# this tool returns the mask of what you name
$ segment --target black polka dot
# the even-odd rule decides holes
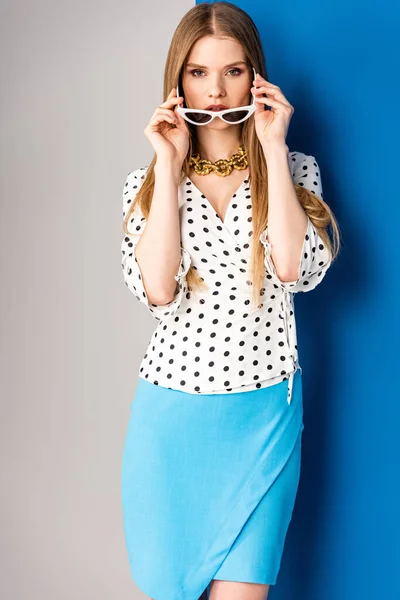
[[[174,295],[167,304],[156,304],[149,301],[140,267],[135,255],[135,247],[146,226],[146,218],[135,198],[145,178],[147,167],[142,167],[128,174],[123,190],[123,218],[132,210],[128,222],[128,232],[122,236],[122,267],[125,284],[139,302],[145,304],[158,323],[142,359],[139,370],[140,376],[158,385],[198,394],[227,393],[257,389],[290,379],[298,365],[297,335],[293,306],[295,293],[311,291],[321,282],[330,264],[330,257],[326,246],[309,216],[303,242],[303,251],[296,281],[286,282],[279,279],[272,257],[267,225],[257,240],[254,232],[253,209],[249,179],[243,181],[227,205],[223,220],[211,203],[186,176],[179,187],[179,214],[181,229],[181,260],[175,276],[176,288]],[[322,191],[319,167],[314,157],[298,152],[292,152],[290,164],[294,182],[306,188],[322,199]],[[251,251],[254,243],[260,244],[264,251],[265,276],[260,289],[261,302],[257,308],[250,303],[253,283],[248,270],[251,266]],[[187,273],[191,266],[209,288],[194,292],[188,286]],[[151,274],[144,274],[146,282]],[[292,392],[288,385],[288,398]]]

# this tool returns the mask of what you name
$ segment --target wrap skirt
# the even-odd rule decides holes
[[[303,421],[302,380],[301,370],[294,373],[292,401],[287,403],[288,380],[255,390],[225,394],[193,394],[160,386],[140,377],[131,404],[122,459],[122,507],[125,540],[131,575],[138,587],[153,600],[198,600],[206,589],[208,597],[212,579],[258,583],[275,584],[280,567],[284,544],[296,497],[300,475]]]

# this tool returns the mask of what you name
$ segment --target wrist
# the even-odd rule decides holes
[[[171,177],[178,185],[180,179],[181,173],[181,167],[175,162],[171,160],[167,159],[157,159],[157,160],[154,166],[154,171],[155,175]]]
[[[270,141],[262,143],[262,147],[264,154],[267,159],[269,156],[278,154],[279,155],[284,155],[289,153],[289,148],[285,141],[272,140]]]

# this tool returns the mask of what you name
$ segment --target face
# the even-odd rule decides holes
[[[248,65],[241,45],[235,40],[229,38],[221,39],[211,36],[205,36],[197,41],[192,48],[183,68],[182,75],[183,90],[179,90],[185,101],[185,107],[189,108],[206,109],[213,104],[223,104],[225,108],[233,108],[251,104],[252,69]],[[223,129],[232,126],[217,118],[202,127],[215,129]]]

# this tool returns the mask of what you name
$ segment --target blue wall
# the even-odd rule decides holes
[[[295,296],[300,362],[303,368],[304,409],[303,458],[301,481],[277,584],[271,590],[268,600],[339,600],[400,599],[399,567],[400,441],[399,344],[399,271],[398,230],[400,198],[398,145],[399,135],[400,12],[395,3],[297,2],[236,2],[253,18],[262,37],[270,82],[278,85],[295,108],[287,140],[289,149],[315,155],[320,167],[325,200],[332,208],[342,233],[342,252],[321,285],[313,291]]]

